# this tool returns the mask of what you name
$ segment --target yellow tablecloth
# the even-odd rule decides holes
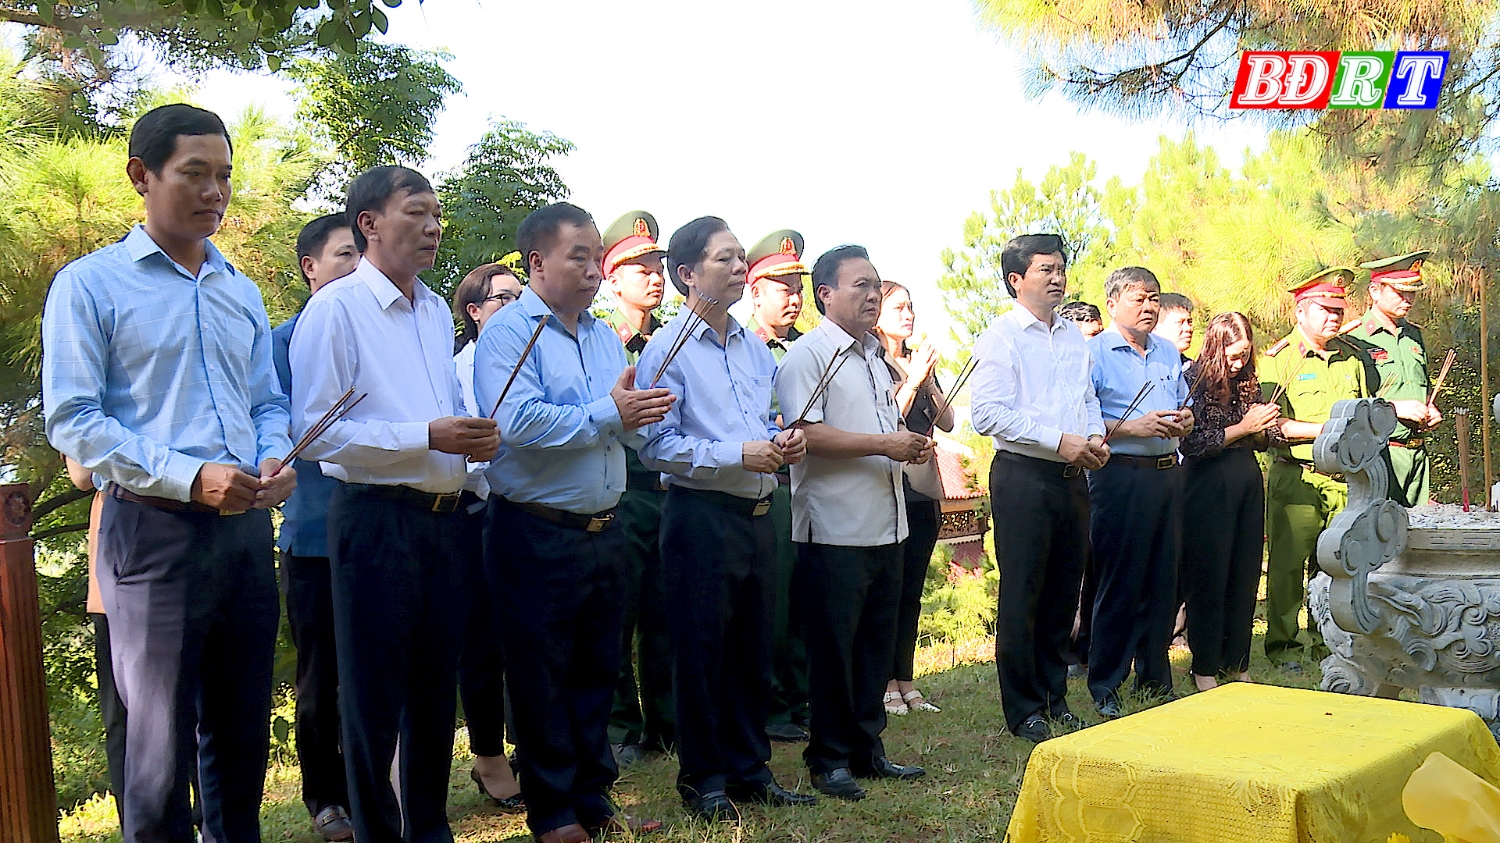
[[[1012,843],[1115,843],[1122,840],[1184,843],[1385,843],[1393,831],[1408,835],[1414,843],[1441,842],[1441,836],[1414,826],[1403,813],[1401,794],[1409,776],[1431,752],[1439,751],[1488,781],[1500,782],[1500,749],[1479,716],[1464,710],[1246,683],[1236,683],[1039,744],[1030,757],[1006,839]]]

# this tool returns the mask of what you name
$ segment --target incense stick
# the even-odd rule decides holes
[[[1301,372],[1310,358],[1304,355],[1298,366],[1287,380],[1278,384],[1271,397],[1267,403],[1276,404],[1279,400],[1286,392],[1290,382],[1296,378]]]
[[[1103,440],[1106,444],[1123,423],[1127,421],[1129,416],[1137,409],[1139,405],[1154,387],[1155,385],[1153,381],[1147,381],[1138,392],[1135,397],[1122,414],[1115,428],[1107,432]]]
[[[1456,419],[1459,466],[1462,490],[1461,499],[1463,511],[1470,512],[1470,439],[1469,408],[1457,408],[1454,413]]]
[[[690,307],[681,332],[674,340],[650,384],[650,388],[655,388],[659,379],[696,330],[699,324],[706,320],[706,311],[716,306],[718,302],[713,299],[704,297],[699,300],[699,306]]]
[[[353,393],[352,386],[299,440],[283,459],[281,464],[272,475],[273,479],[284,468],[289,465],[308,447],[334,424],[343,418],[369,394],[363,394],[345,407],[344,403]]]
[[[952,400],[963,387],[969,377],[977,367],[977,358],[972,356],[961,370],[959,376],[954,385],[944,396],[943,400],[934,416],[933,426],[935,430],[937,424],[937,420],[941,418],[951,405]],[[929,429],[929,436],[935,431]]]
[[[1433,405],[1445,381],[1456,358],[1456,348],[1451,348],[1447,353],[1436,382],[1426,403],[1429,405]]]
[[[548,317],[544,315],[524,349],[518,361],[510,374],[494,407],[487,418],[493,420],[497,412],[533,347],[546,327]]]
[[[842,351],[835,354],[830,360],[801,414],[787,427],[792,427],[805,421],[813,406],[819,398],[828,388],[848,357]]]

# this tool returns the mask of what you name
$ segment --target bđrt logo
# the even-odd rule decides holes
[[[1435,109],[1448,63],[1448,51],[1379,51],[1357,52],[1321,51],[1244,51],[1241,60],[1230,102],[1230,109]]]

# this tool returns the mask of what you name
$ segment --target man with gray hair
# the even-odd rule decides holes
[[[1188,396],[1179,350],[1153,333],[1160,308],[1160,284],[1152,272],[1138,266],[1114,270],[1106,280],[1106,306],[1113,322],[1090,342],[1092,379],[1111,446],[1109,462],[1089,476],[1091,511],[1090,530],[1097,584],[1089,659],[1089,688],[1100,713],[1108,718],[1122,714],[1119,689],[1134,666],[1137,692],[1170,698],[1172,681],[1168,652],[1177,604],[1175,582],[1180,550],[1182,478],[1176,455],[1179,439],[1193,428],[1193,414],[1185,405]]]

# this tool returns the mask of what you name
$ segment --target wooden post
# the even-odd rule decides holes
[[[58,843],[56,796],[53,777],[33,542],[29,535],[32,526],[29,490],[25,484],[0,485],[0,839],[9,843]]]
[[[1493,511],[1496,503],[1491,499],[1491,489],[1494,482],[1491,463],[1491,396],[1488,380],[1488,338],[1487,297],[1488,276],[1486,272],[1480,272],[1480,359],[1479,363],[1482,399],[1481,406],[1481,424],[1484,479],[1483,483],[1486,509]]]

